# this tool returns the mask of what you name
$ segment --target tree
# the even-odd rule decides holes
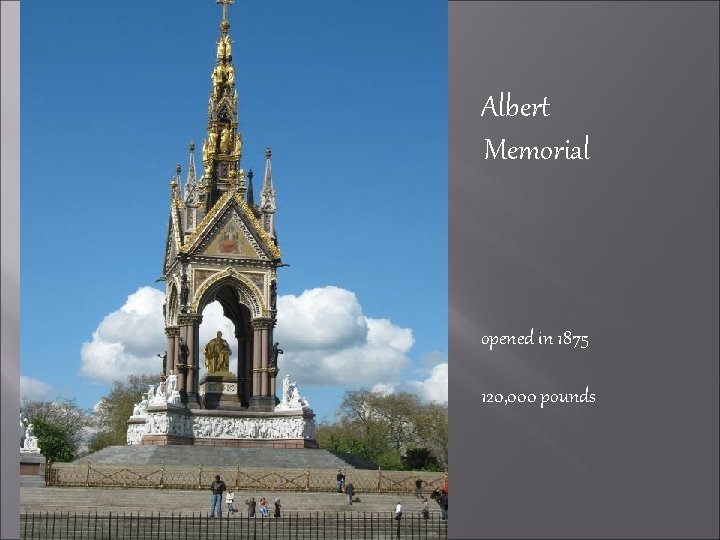
[[[340,417],[346,422],[359,422],[363,429],[365,435],[379,434],[389,442],[396,451],[400,452],[416,439],[416,426],[414,420],[417,411],[421,406],[419,398],[415,395],[407,393],[389,394],[361,390],[347,392],[340,406]]]
[[[388,448],[387,441],[381,437],[373,434],[365,435],[356,424],[347,424],[338,423],[334,424],[320,424],[316,431],[316,439],[320,447],[336,452],[343,453],[347,452],[361,456],[375,462],[377,457]]]
[[[386,469],[418,469],[437,470],[447,466],[447,418],[447,404],[423,404],[416,395],[408,393],[387,394],[362,390],[346,392],[338,411],[336,423],[320,425],[317,431],[317,441],[320,446],[334,451],[351,452],[371,460]]]
[[[85,443],[93,424],[93,419],[89,411],[81,409],[76,405],[74,400],[62,400],[53,402],[31,401],[24,401],[21,405],[21,415],[34,425],[36,433],[38,433],[38,421],[59,428],[63,432],[62,436],[71,449],[74,456],[81,454],[85,449]],[[59,434],[57,430],[51,429],[52,433]],[[41,450],[45,453],[45,447],[41,446]]]
[[[38,445],[43,455],[49,460],[55,462],[69,462],[75,459],[76,453],[72,443],[70,430],[66,427],[56,422],[45,420],[39,417],[30,417],[29,422],[33,424],[34,432],[38,439]]]
[[[421,442],[421,446],[427,448],[432,454],[442,469],[448,467],[448,403],[430,403],[422,407],[418,414],[418,437]]]
[[[94,452],[109,446],[126,444],[127,422],[133,411],[134,405],[141,400],[143,395],[147,392],[148,386],[159,381],[161,375],[130,375],[126,381],[115,380],[109,394],[102,398],[95,411],[98,430],[90,440],[90,450]]]

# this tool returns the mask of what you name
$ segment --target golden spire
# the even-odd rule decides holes
[[[207,137],[202,145],[203,171],[202,185],[209,187],[209,196],[206,200],[208,212],[226,189],[244,191],[244,179],[239,169],[242,152],[242,138],[238,130],[236,76],[233,64],[232,49],[233,42],[229,35],[228,6],[234,4],[235,0],[216,0],[216,4],[222,4],[222,19],[220,23],[220,35],[217,41],[217,50],[216,59],[211,74],[212,87],[208,105],[208,120]]]
[[[227,17],[227,6],[230,5],[234,4],[234,0],[216,0],[216,4],[221,4],[223,5],[221,28],[225,28],[223,23],[228,23],[228,22]],[[228,28],[229,28],[229,24],[228,24]]]

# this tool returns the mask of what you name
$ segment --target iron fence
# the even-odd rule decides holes
[[[111,539],[146,540],[154,539],[189,540],[227,540],[231,539],[276,540],[362,539],[367,540],[415,539],[424,540],[447,539],[447,521],[440,519],[439,514],[433,513],[426,519],[416,513],[404,515],[399,521],[394,519],[392,512],[363,513],[291,512],[280,518],[267,518],[227,515],[218,519],[211,518],[208,514],[174,515],[119,513],[98,514],[33,512],[21,514],[20,526],[22,540],[76,540]]]
[[[205,467],[201,464],[196,467],[134,466],[130,467],[94,464],[48,463],[46,470],[46,484],[50,486],[67,487],[75,486],[98,487],[197,489],[208,489],[216,474],[220,474],[228,486],[236,490],[331,492],[336,490],[336,471],[332,469],[274,469],[231,467]],[[416,479],[420,477],[423,481],[423,488],[428,491],[443,487],[447,479],[447,470],[443,473],[349,469],[348,480],[352,482],[357,491],[369,493],[414,493]]]

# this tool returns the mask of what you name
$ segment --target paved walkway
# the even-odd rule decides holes
[[[210,499],[210,490],[181,490],[142,488],[110,488],[20,487],[20,503],[21,513],[35,512],[106,513],[124,513],[159,514],[165,516],[181,514],[203,514],[209,511]],[[268,506],[272,511],[272,501],[278,496],[281,500],[283,512],[393,512],[398,501],[402,502],[405,515],[420,512],[421,501],[412,494],[357,493],[361,501],[349,506],[345,495],[333,493],[301,492],[259,492],[237,491],[235,495],[235,507],[245,512],[244,500],[253,495],[257,501],[263,495],[268,501]],[[430,511],[438,514],[439,509],[436,503],[430,499]],[[225,507],[223,499],[223,512]]]

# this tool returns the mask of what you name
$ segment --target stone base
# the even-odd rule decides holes
[[[276,401],[274,396],[270,397],[251,397],[248,409],[252,411],[263,412],[270,412],[274,410],[276,405]]]
[[[42,454],[34,453],[21,452],[19,465],[20,467],[20,486],[45,486],[46,462],[46,458]]]
[[[218,372],[211,374],[207,374],[200,380],[199,391],[202,403],[204,409],[213,410],[217,409],[226,410],[239,410],[243,408],[238,395],[238,379],[233,373],[227,372]]]
[[[127,445],[190,445],[238,447],[243,446],[263,446],[285,448],[316,448],[314,414],[310,408],[269,412],[221,410],[192,410],[174,405],[168,404],[164,407],[155,406],[149,407],[145,416],[133,416],[128,420]]]
[[[142,439],[142,445],[186,445],[236,448],[247,447],[284,448],[320,448],[315,440],[297,439],[284,439],[278,440],[256,439],[224,439],[202,438],[191,438],[161,435],[145,435]]]

